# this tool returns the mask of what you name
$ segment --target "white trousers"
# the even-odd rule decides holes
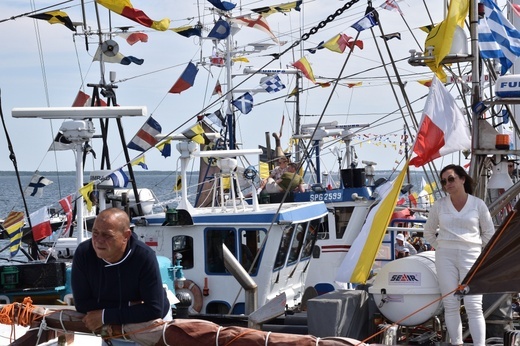
[[[456,289],[478,257],[480,253],[480,249],[470,250],[449,249],[441,248],[436,250],[435,261],[439,285],[442,296],[448,295],[443,299],[443,303],[445,312],[445,322],[452,345],[462,345],[462,325],[460,313],[460,301],[458,297],[454,295],[452,291]],[[463,299],[465,308],[468,318],[468,323],[474,346],[485,346],[486,327],[482,307],[482,295],[465,295]]]

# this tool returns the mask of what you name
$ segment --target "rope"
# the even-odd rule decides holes
[[[221,326],[220,325],[216,333],[216,341],[215,339],[216,343],[216,346],[218,346],[218,342],[220,331],[221,331],[223,327]]]
[[[167,341],[166,338],[166,330],[169,324],[170,323],[165,323],[163,326],[163,333],[162,331],[163,342],[166,346],[170,346]]]
[[[271,336],[271,331],[269,331],[266,335],[265,342],[265,346],[268,346],[269,338],[270,334]]]

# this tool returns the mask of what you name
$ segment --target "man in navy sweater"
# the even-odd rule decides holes
[[[170,312],[171,307],[164,290],[156,257],[154,251],[138,239],[131,231],[129,217],[124,211],[116,208],[111,208],[100,212],[95,221],[92,230],[92,238],[80,244],[74,255],[72,270],[72,289],[76,310],[86,314],[83,320],[87,328],[93,331],[99,331],[102,326],[111,324],[118,325],[146,322],[166,317]]]

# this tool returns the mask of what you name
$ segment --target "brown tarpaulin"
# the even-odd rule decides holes
[[[508,215],[506,219],[496,232],[461,284],[469,288],[465,294],[507,293],[515,293],[519,291],[520,285],[520,213],[518,212],[519,204],[517,204],[514,211]]]

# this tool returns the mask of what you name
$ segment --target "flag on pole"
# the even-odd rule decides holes
[[[144,59],[140,59],[133,56],[124,56],[122,53],[118,52],[113,56],[110,56],[102,52],[101,47],[99,47],[94,55],[93,61],[102,61],[108,63],[113,63],[125,65],[129,65],[132,63],[139,65],[141,65],[144,63]]]
[[[279,91],[285,88],[286,87],[282,82],[279,76],[277,75],[273,75],[275,76],[269,77],[264,81],[261,83],[261,87],[265,89],[268,93],[274,93]]]
[[[417,155],[410,160],[410,164],[419,167],[437,158],[457,151],[471,148],[471,141],[469,127],[462,113],[456,104],[455,100],[438,78],[434,77],[424,108],[421,124],[413,148],[413,152]]]
[[[146,33],[140,32],[119,32],[121,33],[117,33],[117,35],[123,38],[127,41],[128,44],[133,45],[138,42],[144,42],[142,43],[148,42],[148,36]]]
[[[180,35],[188,38],[192,36],[196,36],[201,37],[202,35],[201,27],[197,26],[183,26],[181,27],[169,29],[172,31]]]
[[[279,41],[271,30],[265,18],[261,14],[254,20],[251,15],[246,15],[237,17],[231,19],[231,21],[237,24],[257,29],[264,32],[268,34],[273,41],[279,45],[283,44]]]
[[[358,21],[352,25],[350,26],[359,32],[373,27],[374,26],[379,24],[376,16],[376,12],[375,11],[371,11]]]
[[[6,231],[9,237],[10,242],[9,244],[10,254],[10,258],[13,258],[18,252],[21,245],[22,233],[22,228],[24,224],[24,213],[22,212],[11,211],[5,220],[4,219],[3,227]]]
[[[156,147],[161,153],[162,156],[166,158],[171,156],[171,139],[168,139],[158,144]]]
[[[282,13],[289,12],[294,9],[294,10],[299,11],[301,10],[302,0],[298,0],[298,1],[271,6],[262,7],[253,9],[250,10],[254,12],[262,15],[266,17],[271,14],[278,13]]]
[[[334,52],[340,53],[344,52],[350,39],[352,39],[353,38],[345,34],[338,34],[333,37],[327,41],[322,44],[321,46],[330,50]]]
[[[206,116],[214,124],[222,128],[225,127],[226,121],[220,109],[218,109],[218,110]]]
[[[215,85],[214,89],[212,93],[212,96],[217,95],[222,96],[222,87],[219,80],[218,79]]]
[[[154,119],[150,116],[146,122],[133,138],[127,146],[130,150],[131,149],[144,152],[158,143],[158,139],[155,137],[161,133],[162,129],[161,125]]]
[[[244,114],[247,114],[252,110],[253,106],[253,97],[248,91],[241,96],[232,102],[232,104]]]
[[[398,198],[407,171],[408,161],[396,179],[392,182],[388,182],[380,186],[376,191],[381,198],[378,204],[370,210],[358,236],[354,240],[349,250],[343,260],[338,270],[335,281],[341,286],[345,288],[351,283],[366,283],[375,260],[380,246],[384,237]]]
[[[38,210],[30,214],[30,218],[32,226],[32,233],[34,241],[38,241],[44,239],[52,234],[52,230],[49,216],[47,207],[43,207]]]
[[[118,14],[142,25],[159,31],[164,31],[168,29],[170,24],[170,19],[166,18],[159,21],[155,21],[151,19],[142,11],[134,8],[130,1],[131,0],[96,0],[97,3]]]
[[[445,81],[447,76],[441,65],[442,61],[450,51],[457,26],[464,27],[464,21],[468,15],[469,5],[469,1],[465,0],[451,0],[449,6],[447,16],[445,20],[435,26],[429,33],[425,42],[425,47],[433,47],[433,53],[434,57],[433,61],[427,63],[428,67],[443,81]]]
[[[66,216],[66,225],[62,232],[62,236],[68,233],[72,224],[72,195],[68,195],[68,196],[59,200],[59,204],[60,204]]]
[[[121,168],[116,171],[111,173],[109,176],[112,181],[114,187],[125,187],[128,185],[129,179],[128,177],[122,169],[123,168]]]
[[[302,58],[292,64],[292,66],[293,66],[302,72],[305,77],[315,84],[316,83],[313,72],[312,68],[306,57],[302,57]]]
[[[483,0],[485,15],[479,20],[478,31],[478,38],[480,53],[483,58],[498,58],[501,64],[501,75],[504,75],[511,67],[518,56],[520,56],[520,32],[508,21],[494,1],[488,0]]]
[[[212,38],[217,40],[221,40],[225,39],[230,35],[231,31],[231,27],[227,21],[223,19],[219,19],[215,24],[215,25],[210,32],[207,37]]]
[[[184,91],[190,88],[194,85],[195,78],[198,72],[197,66],[190,61],[187,66],[179,78],[171,88],[168,93],[175,93],[179,94]]]
[[[386,41],[388,41],[394,38],[401,40],[401,33],[399,32],[394,32],[396,33],[385,34],[387,35],[382,35],[381,38],[382,38]]]
[[[36,171],[27,187],[24,192],[26,196],[27,195],[39,197],[42,197],[43,193],[43,188],[53,183],[54,182],[38,174],[40,172]]]

